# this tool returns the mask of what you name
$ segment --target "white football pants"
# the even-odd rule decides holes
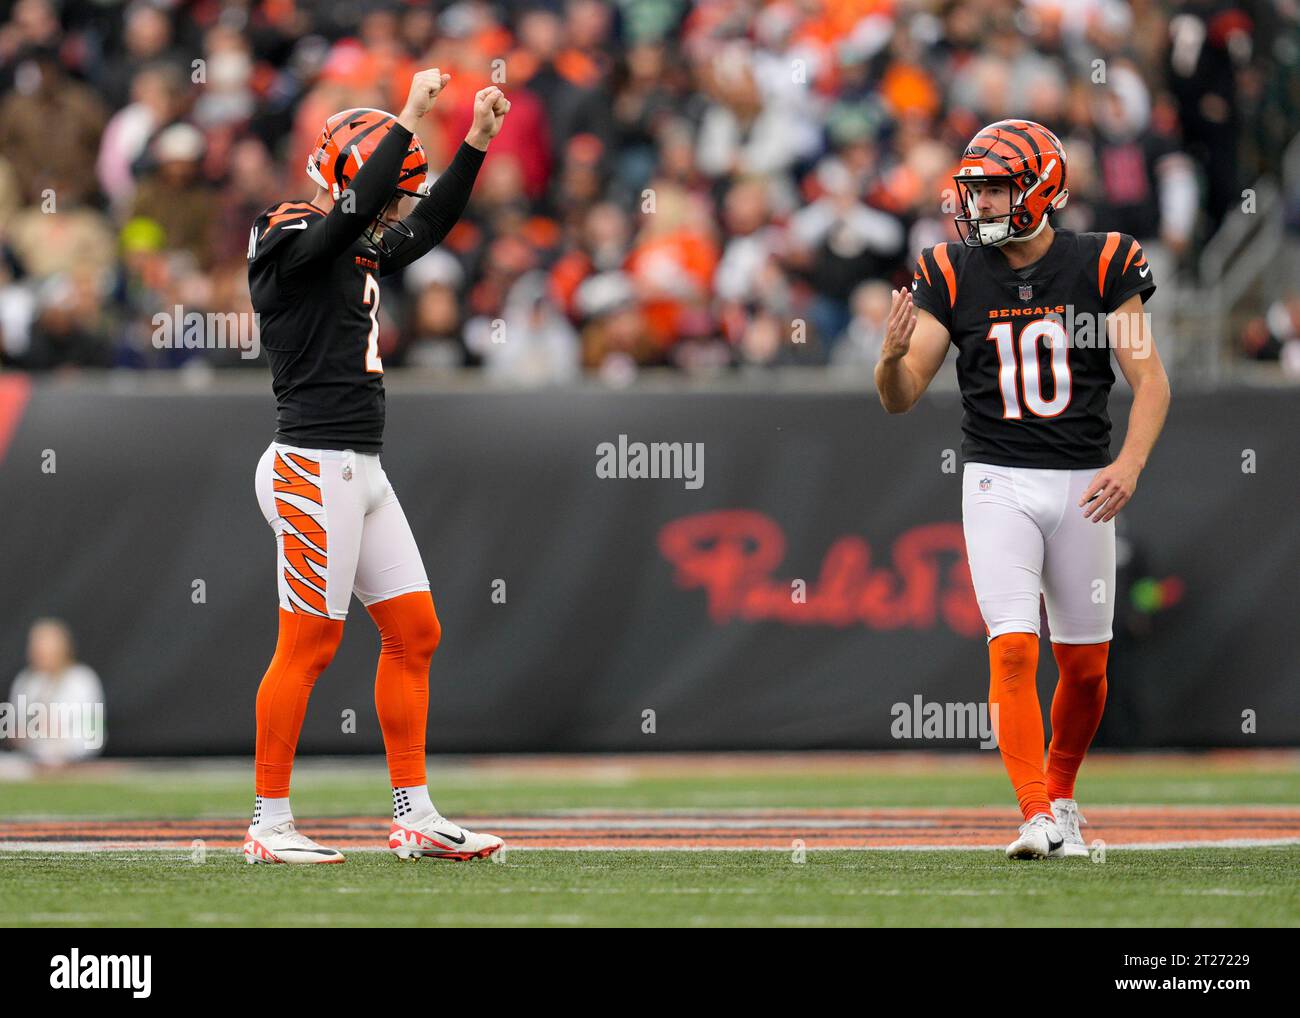
[[[345,619],[353,592],[365,606],[410,592],[430,587],[411,528],[376,455],[334,450],[313,450],[272,443],[261,457],[256,470],[255,487],[262,513],[276,534],[280,607],[286,611]]]
[[[1040,593],[1045,600],[1051,641],[1065,644],[1092,644],[1111,640],[1116,581],[1114,520],[1101,524],[1088,521],[1078,503],[1097,470],[1037,469],[966,463],[963,475],[963,525],[973,585],[990,640],[1007,632],[1040,633]]]

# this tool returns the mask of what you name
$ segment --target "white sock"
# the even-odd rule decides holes
[[[255,830],[263,830],[293,819],[289,797],[276,798],[256,796],[251,828]]]
[[[436,811],[430,799],[427,784],[424,785],[392,788],[393,802],[393,818],[413,821],[421,819]]]

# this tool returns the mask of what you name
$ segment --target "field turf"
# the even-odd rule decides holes
[[[248,761],[104,763],[85,771],[0,782],[0,926],[759,926],[1300,926],[1300,838],[1285,834],[1300,825],[1300,756],[1291,753],[1113,756],[1090,759],[1077,792],[1085,813],[1093,806],[1108,844],[1091,859],[1012,863],[996,848],[947,848],[944,830],[966,831],[968,815],[984,825],[966,841],[1011,841],[1018,818],[996,756],[870,755],[600,757],[431,761],[430,790],[446,815],[502,828],[509,846],[502,861],[403,863],[382,850],[388,792],[383,768],[375,761],[303,761],[295,777],[294,807],[302,829],[354,821],[359,840],[341,867],[246,866],[237,850],[250,800]],[[1161,843],[1182,843],[1168,816],[1194,807],[1224,829],[1213,836],[1231,847],[1123,847],[1144,821],[1146,804],[1166,810]],[[909,848],[819,847],[825,825],[828,844],[892,833],[906,842],[913,823],[923,836]],[[132,821],[158,843],[123,850],[111,838],[92,844],[114,821]],[[666,842],[653,849],[620,848],[621,825],[645,822]],[[1263,845],[1253,845],[1256,821],[1231,809],[1268,806],[1278,826]],[[731,835],[741,838],[732,849],[701,848]],[[575,842],[567,849],[542,848],[548,837]],[[744,848],[751,834],[769,848]],[[188,840],[195,829],[207,832],[198,846]]]

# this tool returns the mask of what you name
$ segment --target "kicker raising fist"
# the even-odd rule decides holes
[[[467,143],[482,150],[486,150],[490,142],[500,131],[511,104],[498,87],[489,86],[480,90],[475,97],[472,126],[466,138]]]
[[[429,664],[442,634],[429,582],[411,527],[380,461],[385,421],[384,365],[379,350],[381,277],[399,272],[443,241],[467,206],[486,148],[510,105],[495,87],[478,93],[472,134],[434,181],[414,129],[450,79],[435,67],[416,74],[400,118],[372,108],[345,109],[328,118],[307,160],[307,173],[317,190],[310,201],[279,201],[256,219],[248,239],[249,288],[276,395],[278,428],[254,472],[258,501],[274,539],[279,610],[279,641],[256,698],[255,806],[243,852],[248,863],[338,864],[344,855],[299,833],[289,802],[291,769],[311,687],[333,658],[353,596],[361,601],[381,633],[375,698],[394,800],[388,847],[401,858],[484,859],[502,848],[501,838],[466,830],[440,816],[429,797],[425,770]],[[415,203],[403,218],[401,206]]]
[[[450,80],[450,75],[442,72],[436,67],[417,72],[413,77],[411,87],[405,104],[398,118],[399,123],[413,132],[419,120],[427,114],[437,97]]]

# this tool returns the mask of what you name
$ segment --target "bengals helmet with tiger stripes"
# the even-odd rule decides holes
[[[386,111],[370,108],[355,108],[336,113],[328,118],[307,161],[306,174],[337,201],[350,186],[355,174],[372,154],[397,118]],[[394,196],[422,197],[429,189],[428,162],[418,137],[413,135],[400,171]],[[401,221],[384,219],[382,214],[368,229],[367,236],[382,252],[389,253],[378,228],[390,230],[406,238],[414,235]]]
[[[1039,234],[1052,214],[1066,204],[1068,197],[1065,153],[1060,141],[1052,131],[1033,121],[1010,119],[993,123],[980,130],[967,146],[954,179],[960,207],[955,219],[959,233],[967,246],[1000,246],[1010,241],[1028,241]],[[968,185],[974,181],[1008,181],[1010,189],[1010,207],[1008,214],[980,219],[977,206],[978,197]]]

